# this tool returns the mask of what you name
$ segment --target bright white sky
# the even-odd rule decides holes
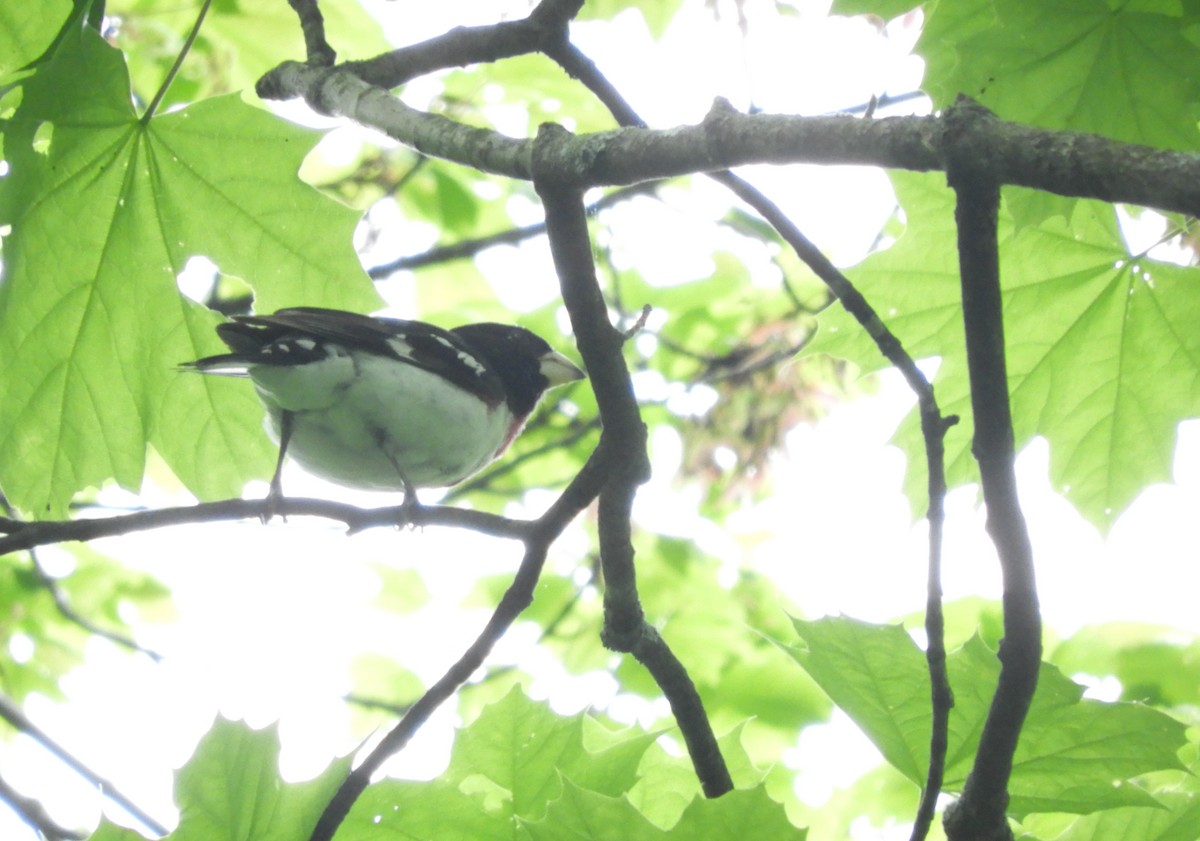
[[[95,546],[158,576],[174,589],[178,621],[138,623],[139,638],[169,657],[159,666],[94,640],[85,666],[63,681],[68,705],[32,697],[26,708],[34,720],[163,821],[172,822],[170,769],[183,764],[217,712],[259,725],[282,721],[287,774],[308,777],[353,746],[341,694],[349,689],[349,656],[372,647],[432,681],[474,637],[487,611],[455,611],[475,577],[514,569],[516,549],[469,535],[375,531],[349,538],[323,522],[184,528]],[[824,421],[795,429],[776,469],[777,495],[733,519],[729,536],[694,518],[670,479],[679,459],[678,442],[665,433],[654,440],[655,480],[639,495],[638,506],[661,529],[664,512],[674,512],[677,532],[699,536],[704,548],[731,565],[749,564],[772,575],[809,617],[836,612],[879,622],[918,610],[924,601],[925,526],[913,523],[900,489],[904,460],[886,441],[912,401],[898,378],[884,375],[878,395],[837,407]],[[732,3],[720,2],[717,17],[699,0],[692,0],[657,48],[634,13],[622,14],[617,29],[585,24],[576,28],[577,41],[656,127],[700,120],[716,94],[772,111],[817,114],[865,102],[872,93],[908,91],[919,83],[921,64],[908,55],[919,21],[881,32],[861,20],[825,19],[826,2],[797,2],[799,16],[777,17],[769,0],[748,0],[749,37],[739,33]],[[1149,488],[1104,539],[1048,487],[1046,446],[1036,441],[1020,458],[1021,492],[1037,551],[1046,621],[1058,633],[1118,618],[1164,623],[1200,633],[1193,595],[1200,589],[1195,542],[1179,531],[1200,509],[1200,425],[1184,425],[1175,473],[1177,485]],[[894,205],[886,180],[877,171],[811,168],[773,169],[763,184],[816,243],[845,265],[859,258]],[[619,257],[657,276],[688,280],[709,270],[705,259],[694,258],[695,220],[719,217],[726,201],[713,192],[668,209],[646,202],[626,207],[613,219]],[[947,597],[999,595],[998,574],[971,488],[950,494],[945,559]],[[5,778],[39,796],[66,825],[93,824],[100,799],[33,743],[21,740],[6,752]],[[615,685],[604,674],[565,682],[552,658],[536,649],[527,633],[506,638],[497,659],[517,661],[545,676],[534,689],[566,712],[613,695]],[[398,43],[418,40],[458,24],[491,22],[502,3],[462,0],[420,5],[422,18],[413,21],[414,4],[378,3]],[[815,804],[878,760],[839,723],[805,735],[814,744],[836,744],[841,769],[822,759],[821,779],[801,775],[801,794]],[[377,565],[419,569],[431,592],[431,608],[409,616],[386,615],[370,606],[379,589]],[[542,279],[523,302],[498,289],[514,309],[553,293],[543,244],[486,254],[484,269]],[[437,773],[455,719],[447,709],[426,728],[399,765],[409,774]],[[581,533],[558,545],[553,564],[569,571],[588,544]],[[331,486],[306,488],[293,470],[289,488],[382,505],[386,497],[355,497]],[[0,810],[0,839],[33,838],[6,810]],[[144,501],[152,506],[185,500],[150,488]],[[748,552],[738,538],[768,534]],[[408,297],[400,287],[388,296],[400,308]],[[430,639],[447,640],[444,651],[423,644]],[[634,710],[618,698],[613,710]]]

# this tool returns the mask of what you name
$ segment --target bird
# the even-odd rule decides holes
[[[268,511],[283,498],[281,472],[287,456],[314,474],[348,488],[405,492],[403,508],[418,506],[417,488],[450,487],[470,477],[506,451],[547,389],[583,379],[584,372],[535,333],[516,325],[474,322],[447,330],[428,323],[314,307],[288,307],[269,315],[236,315],[215,329],[230,351],[184,363],[181,369],[207,374],[249,378],[267,412],[266,426],[280,450],[267,499]]]

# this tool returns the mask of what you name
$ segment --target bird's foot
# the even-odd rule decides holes
[[[285,501],[280,484],[273,480],[268,493],[262,502],[262,507],[259,516],[261,522],[266,526],[277,514],[286,523],[286,515],[282,513]]]
[[[419,520],[424,509],[419,499],[415,488],[406,482],[404,499],[397,511],[396,523],[399,528],[407,527],[415,529],[419,524]]]

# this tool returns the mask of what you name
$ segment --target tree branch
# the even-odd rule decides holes
[[[162,657],[159,653],[138,644],[131,638],[117,632],[103,628],[75,610],[66,594],[55,579],[46,571],[36,553],[30,550],[29,554],[34,573],[38,581],[47,591],[60,615],[67,621],[76,625],[86,632],[107,639],[116,644],[130,650],[144,654],[156,662],[161,661]],[[5,496],[0,491],[0,510],[9,518],[8,522],[20,522],[14,518],[15,512]]]
[[[20,732],[28,735],[85,780],[97,787],[103,796],[115,803],[151,831],[161,836],[168,833],[167,828],[151,816],[125,795],[111,782],[89,768],[32,722],[17,705],[5,696],[0,696],[0,717]]]
[[[912,841],[921,841],[929,830],[943,780],[949,715],[954,700],[946,673],[941,581],[941,555],[946,487],[944,475],[944,437],[948,428],[958,422],[956,415],[943,419],[930,383],[895,336],[880,319],[867,300],[782,211],[761,192],[731,171],[709,172],[711,178],[726,187],[761,216],[823,282],[874,341],[882,354],[900,371],[918,399],[927,460],[930,537],[928,563],[926,621],[927,641],[926,655],[930,673],[932,717],[929,770],[913,828]],[[578,79],[601,100],[623,127],[644,127],[644,121],[586,55],[571,43],[551,44],[548,52],[572,77]],[[719,100],[710,116],[727,107]]]
[[[8,805],[11,810],[44,841],[80,841],[87,837],[87,833],[71,830],[57,824],[38,800],[24,796],[7,783],[4,779],[0,777],[0,802]]]
[[[332,67],[336,59],[336,52],[329,44],[325,36],[324,21],[316,0],[288,0],[290,6],[297,13],[304,37],[308,64],[320,67]]]
[[[525,537],[525,554],[513,581],[479,636],[447,672],[416,701],[397,724],[348,776],[324,810],[310,837],[310,841],[330,841],[357,799],[370,783],[370,778],[386,760],[404,748],[415,733],[438,707],[452,696],[484,662],[495,644],[530,603],[549,548],[570,522],[596,498],[604,484],[607,474],[606,460],[597,448],[574,480],[542,517],[531,523]]]
[[[370,268],[367,273],[372,279],[379,280],[397,271],[421,268],[427,266],[472,257],[484,250],[500,245],[515,244],[544,234],[547,226],[543,221],[534,224],[512,228],[482,237],[431,248],[421,253],[403,256],[387,263]],[[645,182],[614,190],[586,207],[589,215],[638,195],[654,194],[659,186],[658,182]]]
[[[1032,550],[1016,489],[1014,441],[1008,391],[997,241],[999,184],[979,144],[992,130],[994,121],[987,110],[962,96],[947,115],[947,178],[957,195],[956,218],[974,433],[973,452],[979,464],[989,533],[997,550],[1003,574],[1004,638],[1000,647],[1001,672],[971,772],[959,801],[946,813],[945,824],[949,841],[1009,841],[1013,837],[1006,818],[1007,788],[1019,735],[1037,684],[1041,655],[1041,627]]]
[[[293,497],[285,497],[268,506],[265,500],[232,499],[186,506],[133,512],[109,517],[55,521],[23,521],[0,517],[0,547],[0,556],[15,551],[69,541],[85,541],[180,525],[247,519],[261,519],[269,514],[287,516],[314,516],[343,522],[352,533],[370,528],[410,524],[418,526],[436,525],[471,529],[485,535],[523,540],[532,526],[532,522],[509,519],[484,512],[441,506],[423,506],[407,510],[400,506],[364,508],[327,500]]]
[[[865,120],[845,115],[813,117],[740,113],[720,103],[700,124],[663,130],[633,128],[576,136],[564,133],[542,142],[543,177],[582,187],[621,185],[752,164],[863,165],[919,171],[943,171],[946,157],[943,117],[895,117]],[[991,118],[975,144],[977,153],[989,159],[991,172],[998,183],[1025,186],[1062,195],[1129,203],[1200,216],[1200,155],[1166,151],[1079,132],[1057,132]],[[288,61],[262,77],[256,88],[263,99],[304,98],[317,112],[345,117],[379,130],[398,141],[429,155],[509,177],[531,181],[531,140],[519,140],[408,107],[383,89],[367,84],[344,65],[331,70]]]
[[[558,33],[565,33],[568,22],[576,16],[584,0],[542,0],[525,19],[471,27],[457,27],[440,36],[363,61],[349,62],[344,66],[365,82],[384,88],[395,88],[410,80],[441,69],[495,61],[537,52],[540,44],[550,37],[561,37]]]
[[[596,457],[609,468],[610,475],[599,495],[598,526],[601,561],[605,583],[603,643],[613,650],[632,653],[651,673],[670,704],[706,797],[717,797],[732,789],[732,782],[699,695],[683,667],[654,628],[645,621],[637,590],[631,527],[632,506],[637,487],[649,477],[646,432],[621,350],[626,337],[611,324],[595,272],[581,190],[538,176],[533,183],[544,204],[551,251],[579,348],[596,394],[603,429]],[[533,159],[535,174],[541,167],[540,142],[564,131],[556,126],[543,126]]]
[[[163,656],[156,651],[138,644],[133,638],[101,626],[81,614],[74,608],[66,594],[55,579],[43,567],[36,553],[30,550],[30,558],[34,573],[39,582],[47,591],[60,615],[67,621],[77,626],[85,632],[101,638],[107,639],[115,644],[131,651],[145,655],[155,662],[161,662]]]

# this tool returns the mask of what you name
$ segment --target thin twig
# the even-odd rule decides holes
[[[537,178],[540,162],[536,145],[533,159],[534,185],[545,207],[551,251],[567,310],[595,391],[603,427],[599,452],[613,452],[612,475],[599,495],[598,528],[601,562],[605,584],[603,642],[612,650],[628,652],[649,669],[671,707],[684,738],[694,768],[706,797],[717,797],[732,789],[732,782],[701,699],[686,671],[653,627],[646,622],[637,591],[631,518],[635,491],[649,476],[645,426],[633,391],[629,371],[621,352],[627,337],[612,325],[598,281],[587,229],[587,218],[581,192],[571,187],[563,188]],[[555,128],[544,126],[538,138],[552,140]]]
[[[88,633],[107,639],[116,644],[138,653],[144,654],[159,663],[163,658],[159,653],[138,644],[131,638],[114,631],[103,628],[80,614],[76,611],[58,583],[43,567],[37,554],[31,549],[29,553],[34,572],[41,585],[46,589],[60,614],[65,620],[76,625]],[[17,521],[16,512],[2,492],[0,492],[0,509],[10,522]]]
[[[77,774],[99,789],[103,796],[115,803],[153,832],[159,835],[167,835],[168,829],[139,807],[110,781],[90,769],[33,723],[18,706],[5,696],[0,696],[0,717],[19,731],[35,740]]]
[[[42,566],[36,552],[30,549],[30,555],[35,574],[42,586],[46,589],[60,614],[64,619],[88,633],[108,640],[133,652],[145,655],[155,662],[161,662],[163,658],[161,654],[136,642],[133,638],[103,627],[78,613],[74,608],[58,583]]]
[[[402,270],[409,270],[475,256],[486,249],[502,245],[513,245],[545,234],[546,224],[542,222],[512,228],[482,237],[462,241],[448,245],[437,246],[421,253],[399,257],[389,262],[368,269],[369,276],[377,280]],[[649,181],[616,189],[588,205],[588,213],[593,214],[631,198],[642,195],[654,195],[662,181]]]
[[[8,805],[18,817],[45,841],[76,841],[87,837],[87,833],[72,830],[62,827],[49,815],[40,801],[23,795],[7,783],[4,779],[0,777],[0,801]]]
[[[399,717],[406,715],[412,708],[412,704],[400,704],[375,698],[371,698],[355,693],[347,693],[342,696],[342,700],[349,704],[353,704],[366,709],[383,711]]]
[[[350,534],[376,527],[395,527],[400,525],[441,526],[470,529],[486,535],[514,539],[523,539],[533,524],[528,521],[515,520],[484,512],[441,506],[421,506],[409,509],[399,506],[364,508],[328,500],[294,497],[286,497],[269,506],[265,500],[232,499],[186,506],[132,512],[108,517],[54,521],[23,521],[0,517],[0,547],[0,557],[10,552],[68,541],[85,541],[180,525],[207,523],[231,520],[259,520],[268,515],[320,517],[345,523]]]
[[[506,459],[494,468],[449,489],[442,499],[442,503],[446,504],[469,494],[487,490],[495,484],[496,480],[516,471],[525,464],[538,459],[546,455],[572,446],[600,427],[599,417],[576,423],[562,436],[549,441],[533,449]]]

